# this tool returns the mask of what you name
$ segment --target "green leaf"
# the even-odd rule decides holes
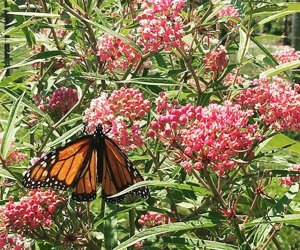
[[[273,4],[271,5],[266,5],[262,7],[256,8],[246,12],[247,15],[260,14],[265,14],[265,12],[274,12],[286,10],[287,6],[278,4]]]
[[[272,68],[265,71],[260,74],[260,77],[271,77],[288,70],[299,67],[300,65],[300,60],[296,60],[291,62],[285,63],[275,66],[275,68]]]
[[[252,42],[256,44],[257,45],[259,49],[261,49],[264,54],[275,64],[273,65],[278,65],[278,62],[277,61],[269,51],[269,50],[262,45],[258,40],[256,36],[255,39],[252,35],[250,38]]]
[[[121,34],[98,23],[91,20],[87,19],[82,16],[80,18],[73,15],[73,13],[68,13],[77,19],[81,22],[92,25],[109,34],[115,37],[120,39],[135,49],[141,54],[142,54],[142,52],[139,46],[138,46],[131,40]],[[71,8],[70,7],[64,4],[60,5],[65,9],[67,10]]]
[[[198,220],[183,222],[172,223],[159,226],[147,229],[138,233],[115,248],[114,250],[119,250],[124,249],[138,242],[148,238],[154,236],[161,234],[176,232],[181,231],[185,231],[197,229],[202,228],[211,228],[221,222],[217,221],[213,221],[209,219],[203,217]]]
[[[52,18],[60,18],[62,17],[58,14],[48,13],[32,12],[22,12],[19,11],[15,12],[9,12],[8,14],[14,15],[17,16],[26,16],[35,17]]]
[[[280,133],[275,135],[261,143],[259,145],[255,151],[256,156],[259,152],[267,152],[276,149],[280,149],[286,147],[288,147],[283,150],[290,151],[292,151],[300,154],[300,142],[294,140],[283,134]]]
[[[21,29],[31,25],[32,24],[36,23],[36,22],[40,20],[36,19],[34,20],[32,20],[26,21],[19,25],[15,26],[12,27],[6,30],[2,33],[1,34],[2,37],[6,35],[9,35],[14,33],[15,32],[20,30]]]
[[[240,38],[239,49],[237,55],[237,62],[241,64],[243,59],[247,52],[249,47],[249,39],[245,31],[244,31],[241,26],[239,29]]]
[[[79,131],[83,129],[84,125],[82,124],[79,125],[67,131],[61,136],[55,140],[47,144],[45,148],[51,148],[59,144],[64,141],[65,141],[71,137],[75,134],[79,132]]]
[[[265,16],[266,12],[273,12],[292,11],[300,11],[300,3],[292,2],[285,2],[283,3],[279,3],[270,5],[266,5],[262,7],[256,8],[246,12],[246,15],[255,14],[259,13]],[[269,15],[272,13],[268,13]]]
[[[17,119],[17,115],[20,110],[20,106],[21,106],[24,93],[13,103],[9,116],[7,124],[5,129],[4,130],[1,147],[1,149],[0,151],[2,159],[6,160],[8,156],[12,142],[13,142],[16,129],[15,127]]]
[[[1,81],[0,82],[0,86],[4,86],[22,77],[27,76],[34,74],[34,72],[32,71],[25,71],[23,72],[17,72],[10,76],[5,78]]]
[[[47,116],[46,115],[46,114],[33,104],[24,97],[22,101],[24,105],[30,109],[43,117]],[[17,100],[18,98],[18,94],[11,90],[3,87],[0,87],[0,91],[1,91],[5,92],[8,96],[14,100]]]
[[[177,82],[170,78],[160,78],[148,77],[150,78],[143,77],[145,78],[134,78],[122,81],[116,81],[116,83],[131,83],[145,85],[150,86],[148,85],[163,86],[168,86],[172,85],[173,86],[179,85],[181,84]]]
[[[217,250],[235,250],[239,248],[236,246],[224,243],[213,241],[198,239],[188,238],[168,237],[162,237],[161,239],[163,243],[168,244],[175,244],[176,246],[180,245],[189,246],[193,247],[193,249],[198,249]]]
[[[69,0],[73,7],[74,8],[75,7],[79,12],[84,13],[86,12],[81,8],[80,4],[79,6],[75,0]]]
[[[167,69],[168,67],[162,55],[158,53],[157,52],[154,56],[157,62],[158,66],[163,68]]]
[[[260,21],[255,25],[253,26],[253,30],[263,27],[265,24],[281,18],[288,15],[291,15],[300,11],[300,10],[293,10],[291,11],[280,11],[280,12],[267,17],[267,18],[264,19]]]
[[[0,168],[0,177],[7,178],[7,179],[16,180],[8,171],[3,168]]]
[[[133,161],[141,161],[150,160],[152,159],[150,155],[132,155],[134,156],[129,156],[130,160]]]
[[[282,215],[285,211],[287,207],[296,196],[299,190],[299,183],[294,183],[290,188],[284,195],[285,196],[281,197],[269,212],[267,213],[265,217],[261,218],[260,221],[256,221],[256,222],[257,223],[253,225],[258,225],[258,227],[255,233],[253,242],[256,247],[258,248],[264,245],[264,244],[268,238],[271,231],[273,230],[272,221],[270,221],[270,217],[274,216],[278,216]],[[250,221],[252,222],[248,222],[249,224],[254,222]]]
[[[18,13],[20,13],[20,10],[17,4],[16,4],[11,0],[7,0],[7,2],[9,6],[12,11],[8,13],[15,13],[15,15],[14,17],[17,22],[18,25],[22,25],[26,20],[23,16],[19,16]],[[26,38],[27,43],[29,47],[32,47],[35,43],[35,39],[34,35],[31,30],[27,27],[23,27],[22,30]]]
[[[288,177],[293,176],[300,177],[300,173],[299,171],[295,171],[288,169],[272,169],[270,170],[265,170],[252,173],[253,174],[246,175],[240,178],[237,178],[237,180],[241,180],[244,184],[244,185],[248,185],[246,184],[249,183],[249,180],[253,180],[252,179],[257,177],[258,176],[263,176],[267,178],[274,177]]]
[[[266,217],[262,218],[258,218],[247,223],[245,224],[246,228],[248,228],[256,225],[260,223],[284,223],[288,225],[291,225],[300,226],[300,214],[286,214],[288,215],[273,216],[269,216],[266,221]]]
[[[105,220],[104,227],[104,232],[103,230],[104,237],[104,241],[105,249],[113,249],[116,245],[117,247],[118,241],[117,232],[118,232],[117,228],[118,224],[118,220],[117,220],[116,216],[112,216]],[[108,209],[109,208],[113,208],[110,210],[114,210],[115,206],[116,205],[111,204],[107,204]]]
[[[26,39],[22,38],[0,38],[0,44],[15,44],[19,45],[23,43],[26,43],[27,41]],[[37,42],[43,43],[47,43],[48,42],[49,44],[49,40],[48,40],[44,38],[36,38]]]
[[[116,197],[127,193],[137,188],[145,186],[153,186],[157,187],[170,188],[182,190],[187,190],[197,192],[197,193],[202,195],[211,194],[210,191],[209,191],[203,187],[195,184],[184,184],[172,182],[171,181],[145,181],[139,182],[116,194],[117,195],[109,196],[112,197]]]
[[[125,205],[116,209],[115,209],[111,212],[102,218],[98,220],[97,219],[99,218],[97,218],[93,221],[98,221],[94,223],[93,224],[94,228],[96,228],[106,220],[110,218],[111,217],[123,214],[127,214],[129,211],[138,206],[144,203],[145,202],[141,201],[130,205],[129,206]]]
[[[45,51],[32,56],[16,64],[9,67],[10,68],[14,68],[23,67],[27,65],[30,65],[34,63],[43,62],[49,59],[59,56],[63,56],[63,57],[67,55],[66,52],[65,52],[58,50],[55,50],[51,51]]]

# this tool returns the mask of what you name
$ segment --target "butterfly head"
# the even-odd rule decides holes
[[[95,133],[94,131],[94,135],[98,136],[103,137],[106,133],[103,132],[103,125],[102,124],[98,124]]]

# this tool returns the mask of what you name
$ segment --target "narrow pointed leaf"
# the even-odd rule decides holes
[[[185,222],[181,222],[166,224],[159,226],[147,229],[138,233],[115,248],[115,250],[119,250],[124,249],[138,242],[148,238],[154,236],[161,234],[176,232],[181,231],[187,231],[202,228],[210,228],[214,227],[217,223],[221,223],[216,221],[214,222],[211,220],[205,218],[201,218],[198,220],[191,221]]]
[[[14,103],[11,109],[6,127],[4,131],[2,140],[1,149],[1,155],[2,159],[6,160],[8,156],[10,149],[12,143],[14,139],[15,129],[16,122],[17,120],[17,115],[20,109],[20,108],[24,94],[18,98]]]
[[[185,184],[177,183],[169,181],[143,181],[137,183],[117,194],[109,197],[116,197],[127,193],[137,188],[144,186],[151,186],[167,188],[172,188],[182,190],[188,190],[196,192],[201,194],[202,195],[210,194],[210,191],[209,191],[203,187],[196,184]]]

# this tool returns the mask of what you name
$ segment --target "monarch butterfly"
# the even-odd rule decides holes
[[[57,149],[49,153],[43,157],[31,167],[27,171],[24,176],[23,181],[24,186],[28,188],[50,187],[60,189],[65,189],[69,187],[73,188],[72,199],[79,201],[91,201],[95,199],[97,189],[96,184],[97,180],[102,186],[102,197],[106,202],[116,203],[122,201],[125,195],[113,196],[136,183],[144,180],[133,164],[114,141],[108,137],[103,133],[102,126],[99,124],[94,134],[84,136],[68,143],[64,146]],[[150,197],[149,189],[145,186],[133,190],[129,193],[138,195],[146,199]]]

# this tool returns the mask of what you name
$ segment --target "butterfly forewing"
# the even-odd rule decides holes
[[[102,189],[103,197],[106,201],[114,203],[120,202],[124,199],[124,195],[114,197],[110,197],[120,192],[138,182],[143,181],[143,178],[134,166],[133,164],[117,145],[117,144],[107,137],[105,137],[105,147],[103,147],[102,158],[103,163],[102,167],[103,171],[102,180]],[[149,191],[147,187],[141,187],[129,192],[138,195],[146,199],[150,197]]]
[[[43,157],[26,172],[23,181],[24,186],[30,188],[47,187],[51,187],[60,189],[64,189],[67,187],[72,186],[77,182],[85,168],[91,154],[93,147],[92,136],[85,136],[77,140],[71,142],[67,144],[63,147],[57,149]]]

